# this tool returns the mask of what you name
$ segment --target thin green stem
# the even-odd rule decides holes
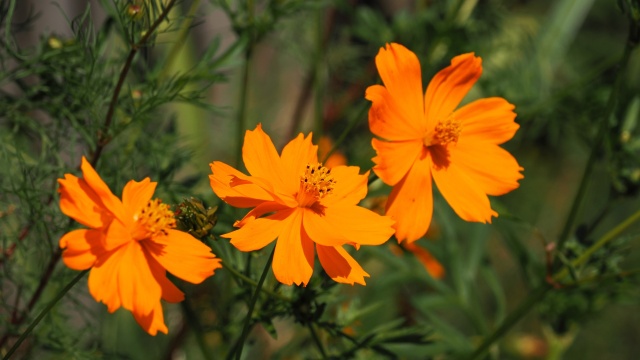
[[[617,237],[628,228],[640,219],[640,210],[630,216],[622,222],[605,234],[586,250],[576,259],[571,262],[571,267],[574,268],[586,263],[593,253]],[[570,267],[565,267],[554,276],[554,280],[560,280],[569,274]]]
[[[548,291],[552,289],[552,285],[546,282],[531,293],[502,323],[477,349],[468,359],[479,359],[490,347],[494,343],[498,340],[514,325],[525,315],[526,315],[535,304],[542,300]],[[617,237],[624,231],[640,219],[640,209],[604,235],[577,258],[571,264],[564,267],[553,276],[553,280],[557,281],[561,280],[568,275],[571,269],[586,263],[593,253]],[[577,283],[568,285],[571,286]]]
[[[566,221],[559,237],[557,248],[560,252],[564,245],[569,238],[581,206],[596,160],[601,152],[601,147],[607,133],[609,121],[616,107],[618,94],[624,79],[624,75],[630,56],[632,50],[637,45],[633,39],[635,32],[637,32],[637,26],[632,23],[629,30],[629,36],[626,42],[622,58],[621,58],[618,72],[606,106],[603,118],[601,118],[595,140],[591,147],[591,152],[587,161],[577,192],[572,204]]]
[[[485,338],[481,345],[467,358],[471,360],[481,358],[497,340],[498,340],[525,315],[529,312],[532,307],[542,299],[552,287],[547,283],[542,283],[544,284],[532,291],[529,296],[512,312],[503,321],[501,324],[489,337]]]
[[[236,360],[240,360],[242,354],[244,343],[248,335],[251,324],[251,320],[254,308],[256,304],[265,280],[271,266],[275,251],[275,246],[266,263],[263,271],[251,300],[243,329],[241,336],[237,344],[237,347],[232,351],[236,351]]]
[[[245,52],[245,59],[242,72],[240,95],[237,123],[237,135],[236,162],[236,167],[242,162],[242,149],[244,134],[247,125],[246,122],[246,111],[249,86],[249,81],[248,79],[249,75],[252,43],[250,42]]]
[[[325,52],[324,49],[323,32],[324,22],[324,10],[320,9],[316,16],[316,46],[314,60],[315,74],[314,91],[315,95],[314,108],[314,130],[316,139],[319,140],[323,133],[324,111],[324,102],[325,80],[323,76],[322,77],[323,64],[322,60]]]
[[[91,165],[95,168],[98,160],[104,148],[111,140],[107,134],[112,122],[119,96],[136,54],[141,47],[145,45],[148,40],[158,27],[164,20],[176,2],[176,0],[170,0],[163,11],[137,43],[131,44],[131,48],[120,73],[110,101],[102,131],[99,134],[96,148],[90,161]]]
[[[327,358],[327,354],[321,341],[316,331],[312,322],[309,322],[307,325],[310,331],[312,339],[313,339],[321,355],[322,359],[326,359]]]
[[[236,168],[241,163],[242,157],[242,148],[244,133],[247,126],[246,112],[247,114],[247,101],[249,89],[249,74],[251,62],[251,57],[254,45],[256,40],[255,31],[253,23],[254,19],[254,5],[252,0],[247,0],[246,4],[250,27],[247,29],[249,33],[249,40],[244,55],[245,60],[243,65],[241,83],[237,123],[237,135],[236,162]]]
[[[331,149],[325,156],[322,163],[326,163],[327,160],[339,146],[346,138],[349,133],[358,125],[360,121],[364,116],[368,108],[368,103],[363,102],[359,110],[356,115],[347,126],[338,138],[334,143]]]
[[[228,271],[235,277],[255,287],[258,287],[258,283],[243,274],[231,266],[227,263],[225,263],[223,269]],[[287,302],[292,302],[291,299],[280,294],[274,292],[268,289],[262,288],[261,291],[266,294],[274,298]]]
[[[182,23],[178,34],[175,41],[172,46],[168,53],[167,58],[158,77],[162,79],[166,77],[167,73],[171,68],[181,50],[186,43],[187,34],[195,17],[195,14],[200,4],[200,0],[194,0],[191,4],[186,17]]]
[[[75,278],[60,291],[56,296],[40,313],[33,321],[25,331],[12,346],[7,353],[3,358],[3,360],[9,359],[22,343],[39,323],[57,303],[89,270],[84,270],[78,274]]]

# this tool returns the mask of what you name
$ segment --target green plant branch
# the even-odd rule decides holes
[[[321,341],[316,331],[312,322],[308,322],[307,325],[311,334],[311,336],[321,355],[322,359],[326,359],[327,358],[327,354]]]
[[[152,24],[137,43],[131,44],[131,48],[120,73],[110,101],[103,128],[98,135],[97,146],[93,154],[90,162],[94,168],[104,148],[111,140],[108,134],[113,118],[120,93],[135,56],[140,48],[145,45],[148,40],[158,27],[164,20],[176,2],[176,0],[171,0],[164,8],[162,12],[156,20]]]
[[[555,281],[559,281],[570,273],[570,268],[574,268],[586,263],[593,253],[617,237],[623,232],[640,219],[640,210],[630,216],[622,222],[605,234],[586,250],[577,258],[571,262],[570,267],[565,267],[553,277]]]
[[[271,266],[275,251],[275,245],[266,263],[263,271],[251,300],[241,335],[236,345],[232,350],[236,355],[236,360],[240,360],[242,354],[244,343],[249,332],[251,326],[251,322],[253,311],[265,280]]]
[[[543,299],[547,292],[553,288],[552,284],[545,282],[534,290],[501,324],[490,336],[486,338],[478,348],[470,355],[469,359],[478,359],[513,326],[525,315],[533,308],[533,306]],[[555,281],[559,281],[566,277],[570,273],[571,269],[586,263],[593,253],[617,237],[623,232],[640,219],[640,209],[604,235],[585,251],[576,259],[569,264],[565,266],[551,278]],[[593,279],[586,279],[567,284],[567,286],[574,286],[582,281],[593,281]],[[631,275],[637,271],[634,270],[629,272],[620,274]],[[608,277],[599,277],[603,279]]]
[[[558,251],[562,251],[564,245],[569,238],[580,209],[581,204],[586,192],[597,157],[600,153],[600,149],[607,133],[609,121],[616,107],[618,94],[624,79],[624,75],[632,50],[637,44],[636,38],[638,31],[638,24],[631,22],[628,36],[620,63],[618,72],[606,106],[603,118],[601,118],[595,140],[591,147],[591,151],[584,170],[577,192],[572,204],[566,221],[560,235],[557,247]]]
[[[5,360],[9,359],[31,332],[39,323],[44,317],[71,288],[90,270],[84,270],[78,274],[75,278],[60,291],[56,296],[39,314],[22,334],[9,350],[3,358]]]
[[[258,287],[259,284],[250,278],[246,276],[225,262],[223,268],[224,269],[229,271],[233,276],[242,281],[255,287]],[[280,294],[274,292],[268,289],[262,288],[261,291],[266,294],[274,298],[287,302],[292,302],[291,299]]]

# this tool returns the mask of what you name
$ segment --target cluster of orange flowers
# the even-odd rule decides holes
[[[344,165],[344,159],[329,166],[318,161],[318,146],[312,144],[311,135],[299,135],[285,146],[280,155],[260,124],[255,130],[246,132],[242,153],[249,176],[220,161],[211,162],[210,184],[216,195],[231,206],[252,209],[233,225],[239,229],[223,235],[240,251],[259,250],[276,240],[272,268],[276,279],[285,284],[307,285],[313,272],[316,251],[321,266],[332,279],[341,283],[364,285],[368,274],[344,247],[383,244],[392,236],[420,258],[433,276],[441,276],[443,269],[429,253],[412,243],[427,233],[433,213],[432,177],[443,196],[461,218],[468,221],[489,222],[497,213],[491,209],[487,195],[500,195],[517,188],[522,169],[511,155],[499,146],[513,137],[516,130],[514,107],[502,98],[481,99],[455,109],[482,73],[481,59],[469,53],[457,56],[431,80],[423,96],[420,64],[415,54],[399,44],[389,44],[376,55],[376,65],[384,84],[370,86],[364,96],[373,103],[369,112],[369,126],[375,137],[371,143],[376,152],[373,171],[385,183],[392,187],[383,216],[358,205],[367,195],[369,171],[361,175],[358,167]],[[166,276],[167,271],[188,282],[199,284],[221,267],[221,261],[212,254],[209,247],[187,233],[176,230],[176,220],[168,205],[152,198],[156,185],[147,178],[139,182],[131,181],[124,187],[121,200],[113,194],[88,162],[82,158],[83,179],[67,173],[60,181],[60,207],[62,212],[89,228],[71,231],[60,239],[65,265],[76,270],[91,269],[88,284],[91,296],[107,305],[110,312],[122,307],[132,312],[138,323],[150,334],[167,333],[160,300],[179,303],[185,296]]]

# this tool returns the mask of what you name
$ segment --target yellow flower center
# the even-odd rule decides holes
[[[166,235],[168,234],[168,230],[176,227],[176,221],[174,217],[174,212],[170,210],[169,205],[162,203],[160,199],[155,199],[150,201],[134,216],[134,220],[138,223],[140,229],[144,229],[146,233],[146,237],[156,236],[161,234]]]
[[[456,119],[452,116],[450,116],[444,121],[440,121],[436,126],[433,133],[428,135],[424,137],[423,142],[425,146],[440,145],[446,145],[450,143],[457,143],[460,134],[462,130],[462,124]]]
[[[298,201],[301,206],[306,207],[313,204],[318,200],[332,193],[335,185],[336,181],[331,175],[331,170],[325,167],[320,163],[314,164],[316,165],[307,164],[304,173],[300,178],[300,190],[298,194]]]

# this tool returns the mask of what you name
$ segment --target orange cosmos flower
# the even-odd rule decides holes
[[[353,258],[341,247],[345,244],[360,245],[378,245],[384,243],[393,233],[393,220],[356,205],[367,193],[367,174],[359,175],[359,168],[351,166],[338,166],[328,169],[318,162],[317,147],[311,143],[311,133],[306,138],[301,134],[287,144],[279,156],[268,134],[258,125],[255,130],[246,132],[243,147],[243,162],[251,175],[250,177],[221,162],[214,161],[211,165],[210,183],[213,190],[224,202],[236,207],[253,208],[244,218],[235,224],[239,229],[221,236],[231,239],[231,243],[240,251],[251,251],[261,249],[277,238],[272,268],[276,279],[285,284],[307,284],[312,274],[314,262],[314,244],[321,264],[329,276],[337,282],[352,284],[365,284],[364,278],[369,276]]]
[[[392,43],[381,49],[376,57],[376,65],[385,86],[374,85],[367,88],[365,97],[372,102],[369,114],[370,131],[381,139],[374,138],[371,143],[376,151],[374,171],[385,183],[393,186],[385,212],[396,221],[396,238],[413,242],[425,234],[430,224],[433,209],[432,178],[443,196],[459,216],[466,221],[491,222],[491,217],[499,215],[491,209],[487,195],[502,195],[518,187],[522,169],[512,155],[498,146],[513,137],[519,125],[515,123],[514,106],[502,98],[496,97],[477,100],[455,109],[482,73],[481,59],[470,53],[454,57],[449,66],[436,74],[429,84],[423,97],[420,65],[416,55],[401,45]]]
[[[220,260],[215,258],[208,247],[188,234],[174,229],[176,225],[173,212],[158,199],[151,200],[157,184],[146,178],[140,182],[131,180],[123,189],[122,201],[114,195],[83,156],[81,167],[83,179],[67,173],[64,179],[59,179],[60,207],[63,213],[90,228],[71,231],[60,238],[60,247],[65,249],[62,255],[65,264],[73,270],[91,269],[88,282],[89,291],[96,300],[106,304],[110,313],[122,307],[132,312],[137,321],[149,334],[154,335],[159,331],[167,334],[168,330],[164,322],[160,299],[170,302],[181,302],[185,296],[166,276],[166,270],[190,283],[199,283],[213,274],[214,270],[221,267]]]

